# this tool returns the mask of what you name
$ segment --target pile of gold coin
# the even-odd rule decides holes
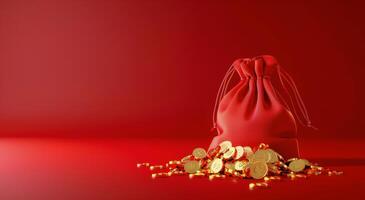
[[[199,177],[206,177],[210,180],[223,179],[229,178],[254,180],[256,181],[248,184],[248,188],[251,190],[258,188],[268,188],[271,181],[281,180],[286,178],[292,180],[299,178],[307,178],[308,176],[325,174],[329,176],[343,174],[343,172],[323,168],[317,164],[308,162],[308,160],[299,158],[292,158],[285,160],[279,153],[272,149],[266,144],[261,143],[258,147],[252,148],[248,146],[232,146],[231,141],[224,141],[215,148],[208,151],[202,148],[195,148],[190,155],[186,156],[179,160],[172,160],[163,165],[152,165],[149,163],[141,163],[137,164],[138,168],[146,167],[153,171],[159,170],[160,171],[152,174],[152,178],[165,177],[170,177],[174,175],[186,175],[190,178]]]

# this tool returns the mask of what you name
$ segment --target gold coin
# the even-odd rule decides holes
[[[268,171],[268,167],[266,163],[262,161],[258,161],[256,162],[251,164],[250,167],[250,176],[255,179],[261,179],[267,175]]]
[[[243,161],[236,161],[234,164],[234,168],[235,170],[240,171],[244,170],[247,166],[247,162]]]
[[[235,147],[229,147],[223,155],[223,158],[227,160],[231,159],[235,154],[236,150]]]
[[[219,144],[220,148],[219,153],[225,153],[231,146],[232,148],[232,143],[229,141],[224,141]]]
[[[298,158],[291,158],[286,161],[287,162],[291,162],[295,160],[298,160]]]
[[[210,168],[210,169],[212,173],[216,173],[220,172],[223,168],[223,161],[221,159],[217,158],[215,158],[212,162]]]
[[[306,163],[304,160],[300,159],[296,160],[294,160],[289,163],[289,169],[294,172],[299,172],[303,170],[304,170]]]
[[[184,163],[184,168],[185,172],[192,174],[190,173],[195,173],[200,170],[200,165],[199,161],[191,160],[192,161],[188,161]]]
[[[304,161],[306,166],[310,166],[311,165],[309,161],[306,159],[300,159]]]
[[[236,153],[234,157],[235,160],[238,160],[242,158],[244,154],[244,150],[242,146],[236,146],[235,149],[236,149]]]
[[[244,148],[243,146],[244,153],[246,157],[249,156],[253,154],[253,151],[251,147],[247,146],[245,146]]]
[[[231,162],[227,162],[224,164],[225,168],[232,170],[235,170],[235,164]]]
[[[271,159],[270,154],[267,150],[260,149],[258,150],[254,153],[252,157],[250,157],[250,162],[254,162],[259,161],[267,162]]]
[[[206,153],[205,149],[201,148],[195,148],[193,151],[192,155],[197,159],[202,159],[206,157],[207,153]]]
[[[266,150],[268,153],[270,158],[268,162],[269,163],[274,163],[279,161],[278,157],[276,152],[271,149],[266,149]]]

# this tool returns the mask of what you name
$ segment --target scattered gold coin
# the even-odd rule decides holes
[[[303,170],[304,170],[305,166],[306,166],[306,162],[304,160],[300,159],[297,159],[292,161],[288,164],[290,165],[288,166],[291,171],[295,172],[299,172]]]
[[[235,147],[229,147],[223,155],[223,158],[227,160],[231,159],[235,154],[236,150]]]
[[[232,143],[229,141],[224,141],[219,144],[220,148],[219,153],[225,153],[231,146],[232,148]]]
[[[222,159],[216,158],[212,161],[212,163],[210,167],[211,172],[213,173],[217,173],[221,171],[223,167],[223,163]]]
[[[242,158],[244,154],[244,150],[242,146],[236,146],[235,149],[236,149],[236,153],[234,157],[235,160],[238,160]]]
[[[185,172],[186,172],[190,174],[196,173],[199,169],[200,171],[200,165],[199,161],[191,160],[193,161],[189,161],[185,162],[184,167]]]
[[[247,165],[247,162],[245,161],[236,161],[234,165],[234,169],[238,171],[241,171],[245,169]]]
[[[266,151],[269,155],[270,159],[269,159],[268,163],[274,163],[279,161],[277,153],[271,149],[266,149]]]
[[[261,179],[266,176],[268,172],[268,168],[266,163],[262,161],[256,161],[250,165],[250,176],[255,179]]]
[[[155,173],[150,176],[154,178],[186,175],[191,179],[195,177],[207,177],[211,180],[216,179],[224,179],[231,176],[232,181],[238,182],[241,179],[249,179],[251,178],[265,182],[249,183],[249,189],[252,190],[255,188],[267,188],[269,183],[274,180],[280,180],[284,178],[291,180],[296,180],[300,178],[306,178],[313,175],[326,175],[330,176],[337,175],[342,175],[343,171],[337,171],[322,167],[315,163],[312,163],[305,159],[299,158],[291,158],[287,160],[283,158],[280,154],[266,144],[260,144],[260,146],[252,148],[248,146],[239,146],[233,147],[231,141],[225,141],[207,152],[202,148],[195,148],[191,155],[186,156],[179,160],[170,160],[164,165],[152,165],[149,163],[138,163],[137,168],[147,167],[151,170],[159,170]]]
[[[256,151],[251,158],[250,162],[254,162],[259,161],[265,162],[265,163],[270,161],[271,157],[269,152],[268,151],[263,149],[260,149]]]
[[[195,148],[193,151],[192,155],[197,159],[202,159],[206,157],[207,153],[206,153],[205,149],[201,148]]]

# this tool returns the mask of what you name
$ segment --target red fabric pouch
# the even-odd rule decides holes
[[[296,118],[302,125],[314,128],[311,124],[307,111],[294,82],[290,75],[279,65],[274,57],[266,55],[248,59],[237,59],[228,70],[223,80],[219,89],[213,114],[213,128],[217,129],[218,135],[214,137],[209,148],[213,148],[223,141],[227,140],[231,141],[233,145],[252,146],[257,146],[261,143],[265,143],[282,155],[287,158],[299,156]],[[240,77],[240,82],[227,92],[227,87],[236,71]],[[300,112],[301,118],[298,117]],[[290,106],[287,104],[289,100]]]

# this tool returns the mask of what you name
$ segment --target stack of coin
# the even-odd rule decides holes
[[[316,164],[311,164],[308,160],[299,158],[291,158],[286,160],[278,153],[267,145],[263,143],[256,147],[252,148],[248,146],[233,146],[230,141],[224,141],[214,148],[207,151],[203,148],[195,148],[190,155],[188,155],[179,160],[172,160],[163,165],[152,165],[149,163],[143,163],[137,164],[137,168],[146,167],[153,171],[159,171],[152,174],[152,178],[163,177],[170,177],[176,175],[188,175],[189,178],[202,177],[206,177],[210,180],[219,179],[224,179],[229,177],[237,179],[251,179],[265,181],[263,182],[255,182],[249,184],[249,189],[264,188],[268,187],[269,182],[277,180],[302,178],[313,175],[327,174],[329,176],[340,175],[344,172],[326,169]]]

